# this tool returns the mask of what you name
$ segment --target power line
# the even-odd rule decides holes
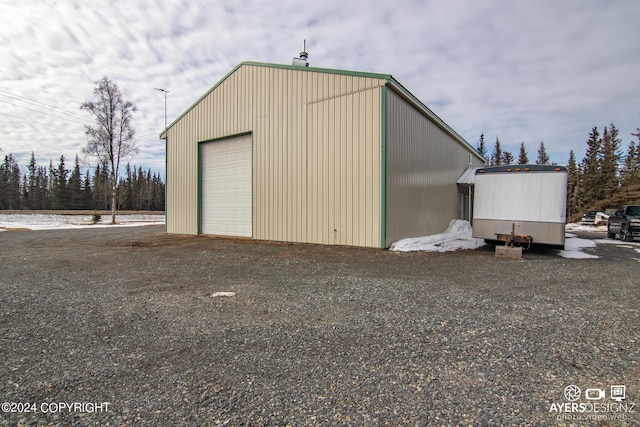
[[[87,117],[74,112],[57,107],[38,101],[34,99],[22,96],[0,88],[0,95],[21,102],[27,103],[39,108],[45,107],[49,109],[57,110],[59,112],[64,113],[65,116],[71,115],[80,120],[85,121],[82,123],[72,120],[67,117],[62,117],[39,110],[34,110],[24,106],[11,103],[6,101],[0,100],[2,102],[16,107],[25,109],[56,118],[85,126],[89,125],[90,122]],[[158,135],[154,134],[139,134],[138,137],[144,139],[152,140],[153,139],[160,139]],[[27,121],[32,121],[29,119],[4,113],[0,113],[6,116]]]
[[[0,115],[2,115],[16,119],[23,120],[28,122],[33,126],[31,127],[37,128],[41,126],[43,126],[56,130],[60,130],[60,128],[55,126],[55,125],[43,123],[36,123],[31,119],[23,117],[16,116],[9,114],[1,112],[0,111]]]
[[[68,118],[62,117],[31,108],[12,103],[7,101],[1,100],[0,101],[2,103],[3,103],[28,110],[34,112],[56,118],[56,119],[70,122],[82,125],[86,125],[86,123],[82,123]]]
[[[70,114],[75,116],[80,119],[85,120],[86,117],[73,111],[67,110],[51,105],[38,101],[34,99],[22,96],[0,88],[0,96],[3,96],[17,100],[21,102],[25,102],[39,107],[42,106],[46,107],[50,109],[58,110],[66,115]]]

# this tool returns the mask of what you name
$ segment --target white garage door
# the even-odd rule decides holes
[[[252,237],[252,135],[243,136],[201,144],[201,233],[206,234]]]

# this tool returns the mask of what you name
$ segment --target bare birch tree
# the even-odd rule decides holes
[[[124,101],[117,85],[105,75],[101,80],[97,81],[93,93],[96,100],[84,102],[80,108],[89,111],[95,118],[95,126],[85,126],[88,139],[87,146],[83,149],[84,153],[98,158],[101,164],[106,164],[109,169],[109,175],[111,187],[111,208],[112,224],[116,223],[116,206],[117,196],[116,192],[121,160],[137,152],[134,137],[135,133],[132,124],[132,115],[136,111],[136,107],[132,102]]]

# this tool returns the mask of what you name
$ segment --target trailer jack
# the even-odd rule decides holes
[[[533,242],[532,236],[524,234],[515,234],[515,222],[512,225],[512,232],[509,234],[496,233],[496,240],[498,241],[505,242],[504,246],[496,245],[496,249],[495,254],[496,258],[517,259],[521,259],[522,255],[522,250],[528,250]],[[526,248],[522,248],[524,244],[527,244]]]

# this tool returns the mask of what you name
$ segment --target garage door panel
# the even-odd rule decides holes
[[[252,237],[252,151],[251,135],[201,144],[201,233],[207,234]]]

